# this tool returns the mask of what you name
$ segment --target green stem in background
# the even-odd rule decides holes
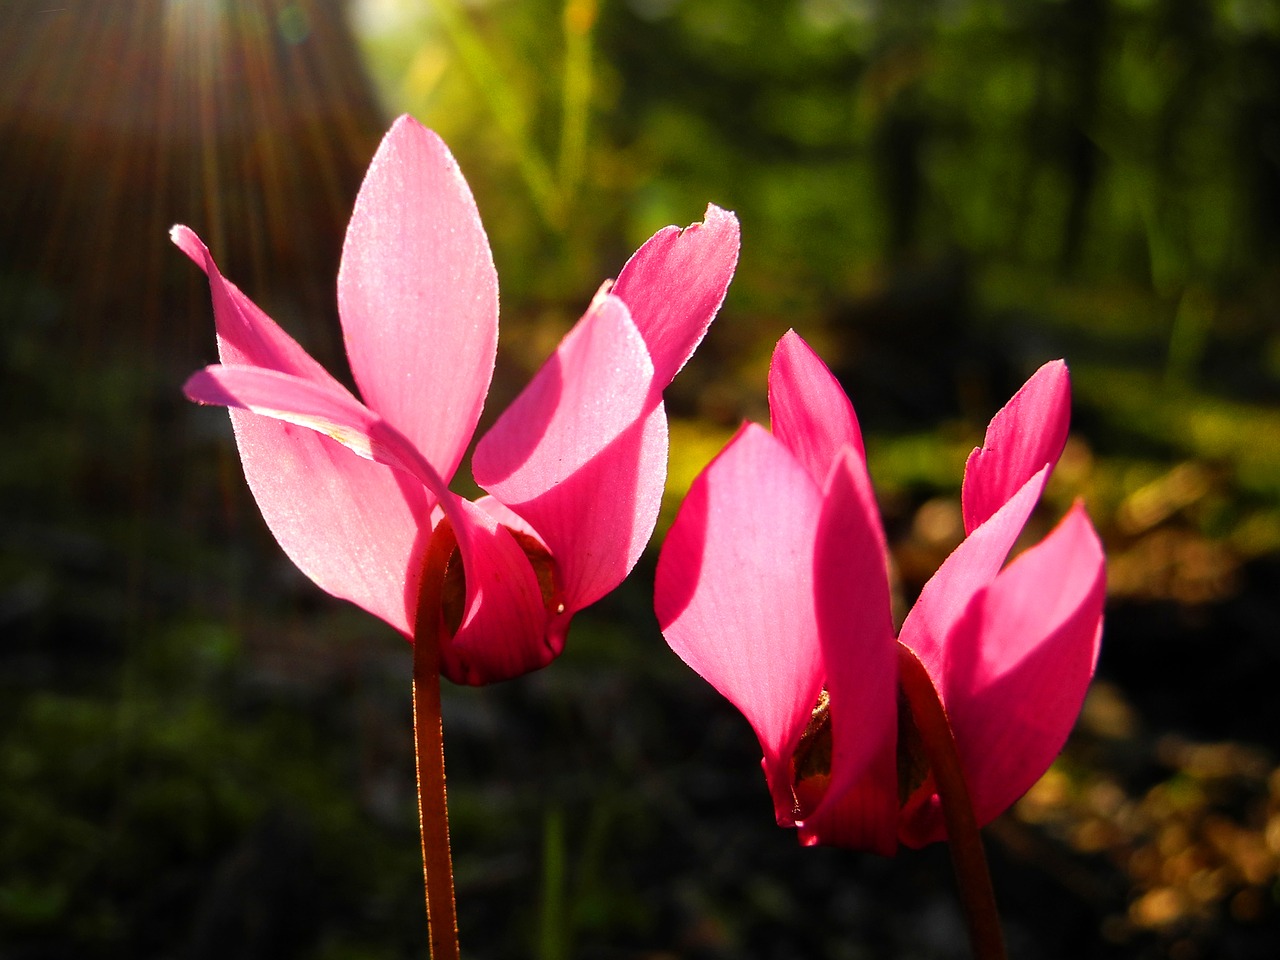
[[[413,661],[413,714],[420,827],[431,960],[459,960],[455,897],[449,838],[444,762],[440,685],[440,639],[444,626],[443,607],[446,568],[457,543],[449,522],[441,520],[427,548],[415,622]]]
[[[543,868],[538,949],[535,960],[565,960],[569,956],[566,908],[566,845],[563,810],[556,805],[545,813],[543,827]]]
[[[947,828],[949,846],[960,895],[965,913],[974,955],[977,960],[1006,960],[1005,947],[985,853],[949,721],[935,688],[924,666],[910,649],[898,644],[899,681],[923,743],[923,748],[933,774]]]
[[[512,144],[520,171],[540,216],[552,228],[562,230],[565,226],[564,206],[548,165],[529,136],[526,113],[521,107],[516,91],[488,52],[484,41],[470,21],[467,13],[456,0],[436,0],[432,7],[461,64],[471,75],[478,90],[487,103],[496,123]]]
[[[562,200],[567,207],[576,194],[583,177],[585,164],[589,110],[593,85],[592,64],[592,34],[598,14],[598,0],[566,0],[563,13],[564,51],[564,70],[562,96],[561,134],[559,152],[559,187]]]

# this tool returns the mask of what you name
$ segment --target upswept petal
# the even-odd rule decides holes
[[[807,343],[793,330],[789,330],[776,345],[770,368],[768,390],[772,432],[787,446],[819,485],[824,484],[837,457],[844,447],[850,446],[861,456],[865,456],[860,428],[852,405],[843,389],[827,367]]]
[[[694,482],[663,545],[656,570],[655,609],[666,640],[675,653],[739,709],[753,726],[764,754],[764,766],[780,823],[793,823],[789,761],[817,701],[824,679],[813,602],[813,551],[821,492],[782,444],[760,426],[747,423]]]
[[[654,372],[650,357],[623,301],[611,295],[599,296],[540,371],[477,445],[472,464],[476,483],[530,524],[555,557],[566,607],[570,613],[592,603],[618,585],[634,565],[652,533],[662,496],[667,458],[666,414],[660,402],[654,408],[649,391]]]
[[[362,458],[395,468],[413,477],[435,494],[448,514],[447,488],[443,479],[406,438],[341,387],[330,387],[288,374],[253,366],[219,364],[207,367],[190,376],[183,389],[188,398],[199,403],[232,407],[309,429],[333,439]]]
[[[973,596],[996,576],[1036,505],[1047,481],[1052,465],[1046,465],[1037,472],[984,523],[973,531],[948,557],[925,585],[902,626],[898,640],[915,653],[925,667],[936,687],[940,690],[948,668],[946,639],[955,623],[964,612]]]
[[[943,695],[969,785],[979,825],[985,825],[1022,795],[1043,774],[1062,747],[1077,718],[1099,654],[1105,588],[1104,551],[1082,505],[1078,503],[1041,543],[1019,555],[971,604],[948,638],[950,654]]]
[[[1071,400],[1069,373],[1063,360],[1055,360],[1041,366],[989,423],[983,446],[974,450],[966,462],[962,492],[962,505],[966,534],[971,533],[994,513],[1026,483],[1027,479],[1047,464],[1052,469],[1060,456],[1068,435]]]
[[[671,225],[659,231],[628,260],[612,289],[627,305],[653,360],[655,389],[665,389],[701,341],[723,301],[737,262],[740,234],[736,215],[709,204],[703,221],[681,229]]]
[[[817,624],[829,698],[832,744],[829,785],[820,805],[804,818],[804,827],[819,839],[834,830],[844,840],[856,836],[856,845],[890,855],[896,847],[897,796],[896,753],[897,727],[897,649],[892,618],[885,537],[862,452],[848,445],[833,465],[823,497],[813,562]]]
[[[351,370],[367,405],[402,432],[446,480],[453,475],[476,426],[494,369],[498,328],[498,286],[489,246],[472,194],[451,154],[439,137],[406,115],[396,121],[379,146],[360,189],[345,240],[338,278],[338,303]]]
[[[246,364],[279,371],[331,386],[338,386],[337,381],[292,338],[235,286],[224,278],[210,252],[194,231],[184,225],[175,225],[170,232],[171,240],[205,272],[209,281],[221,361],[228,364]]]
[[[425,542],[419,542],[419,531],[435,502],[425,489],[309,430],[233,409],[231,418],[246,479],[268,527],[293,563],[325,592],[355,603],[408,636],[411,632],[417,581],[406,583],[406,571],[417,571]],[[295,341],[222,275],[206,247],[188,227],[174,226],[170,238],[208,275],[218,334],[219,354],[224,363],[250,364],[294,375],[340,391],[342,387]]]
[[[456,535],[466,580],[466,610],[454,638],[442,646],[442,672],[457,683],[486,683],[518,675],[552,660],[544,640],[547,615],[536,578],[527,558],[510,533],[482,509],[448,492],[443,479],[403,435],[341,388],[329,388],[287,374],[251,367],[217,365],[195,373],[183,389],[195,401],[231,406],[313,430],[340,443],[358,455],[399,471],[434,492]],[[412,569],[400,574],[407,593],[412,588],[414,609],[420,570]]]

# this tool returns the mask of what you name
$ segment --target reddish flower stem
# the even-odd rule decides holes
[[[948,718],[934,686],[924,666],[911,650],[899,643],[898,652],[900,683],[920,735],[938,792],[947,830],[954,871],[969,930],[974,956],[980,960],[1005,960],[1006,955],[999,917],[982,841]]]
[[[414,632],[413,675],[413,711],[419,815],[431,960],[459,960],[459,950],[453,875],[450,850],[445,779],[440,688],[440,637],[444,629],[442,606],[446,566],[457,542],[446,520],[441,522],[433,535],[425,559]]]

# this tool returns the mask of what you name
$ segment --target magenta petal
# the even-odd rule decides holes
[[[616,587],[634,565],[654,528],[665,479],[667,454],[667,423],[661,403],[653,408],[649,388],[654,371],[646,348],[621,299],[606,295],[598,298],[523,392],[479,442],[473,458],[473,472],[479,485],[530,524],[548,547],[556,563],[568,612],[580,609]]]
[[[406,115],[398,119],[383,140],[363,181],[347,232],[338,279],[339,308],[352,371],[366,404],[402,432],[446,480],[452,476],[474,431],[492,375],[496,353],[498,313],[497,280],[488,242],[469,188],[448,149],[437,136]]]
[[[821,842],[834,842],[835,835],[848,845],[891,854],[896,847],[897,803],[896,745],[897,729],[897,648],[891,611],[885,538],[862,453],[848,446],[834,465],[825,491],[816,536],[814,575],[818,632],[826,674],[832,735],[832,756],[829,786],[820,804],[802,825]],[[828,815],[842,805],[845,809],[835,818]]]
[[[1018,556],[970,605],[948,636],[949,659],[942,693],[980,826],[1002,813],[1045,772],[1062,747],[1078,715],[1098,658],[1105,593],[1104,557],[1100,543],[1081,505],[1077,505],[1041,543]],[[945,826],[935,800],[904,823],[904,841],[916,847],[945,837]]]
[[[627,305],[653,359],[656,388],[664,390],[692,354],[721,305],[736,266],[739,247],[739,224],[734,214],[709,204],[703,221],[682,230],[672,225],[658,232],[628,260],[612,289]]]
[[[1065,363],[1058,360],[1044,364],[991,420],[982,447],[974,450],[966,463],[962,495],[963,511],[966,533],[970,533],[983,523],[1023,486],[1031,476],[1047,465],[1052,469],[1062,452],[1068,433],[1071,400],[1069,375]]]
[[[994,514],[973,532],[951,553],[931,579],[925,585],[900,630],[900,641],[917,655],[937,687],[941,690],[947,667],[946,637],[975,594],[989,583],[998,573],[1041,495],[1051,467],[1047,464],[1036,473]]]
[[[760,426],[746,425],[694,482],[662,547],[656,571],[655,609],[666,640],[677,655],[735,705],[752,725],[764,754],[764,765],[780,823],[791,817],[790,758],[811,715],[824,680],[813,602],[813,547],[820,506],[820,491],[783,445]]]
[[[896,742],[882,739],[864,766],[862,779],[834,796],[832,802],[823,804],[821,808],[798,825],[800,841],[805,845],[827,845],[874,852],[884,856],[893,856],[897,849],[896,820],[898,804]]]
[[[788,331],[776,345],[769,374],[769,399],[772,431],[793,453],[819,485],[824,484],[839,452],[848,445],[863,457],[864,449],[860,428],[852,405],[837,380],[808,344],[793,331]]]
[[[564,633],[548,631],[549,619],[537,580],[525,554],[509,531],[480,506],[454,497],[448,511],[462,556],[467,584],[467,609],[461,625],[453,637],[441,644],[441,672],[455,683],[479,685],[513,678],[545,666],[561,652]]]

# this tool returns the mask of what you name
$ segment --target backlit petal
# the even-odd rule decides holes
[[[268,528],[291,561],[315,584],[333,596],[353,602],[407,636],[411,634],[418,589],[418,577],[430,527],[429,518],[434,501],[421,484],[381,464],[365,460],[328,437],[295,425],[233,409],[230,413],[246,480]]]
[[[549,548],[558,568],[569,613],[595,601],[618,585],[634,565],[652,533],[664,485],[667,457],[666,415],[659,401],[655,407],[649,390],[654,371],[645,345],[620,298],[604,295],[596,301],[530,383],[477,445],[472,468],[478,484],[530,524]]]
[[[268,527],[290,559],[323,590],[354,603],[406,634],[410,634],[417,587],[415,576],[425,544],[418,537],[434,502],[424,488],[381,465],[363,460],[336,443],[307,429],[232,409],[231,418],[246,479]],[[208,274],[218,333],[219,354],[225,363],[251,364],[288,373],[340,391],[342,387],[291,338],[230,282],[225,281],[207,249],[190,229],[178,225],[171,232],[172,240]]]
[[[854,448],[860,456],[864,454],[861,432],[853,407],[839,383],[809,345],[793,331],[788,331],[775,347],[769,375],[769,399],[772,431],[793,453],[819,485],[824,484],[839,453],[846,445]]]
[[[291,374],[335,387],[338,382],[292,338],[237,288],[224,278],[207,248],[196,234],[188,227],[177,225],[170,230],[171,240],[202,269],[208,277],[215,316],[220,358],[223,363],[252,365]]]
[[[515,676],[548,663],[559,650],[551,650],[547,641],[547,614],[536,578],[526,556],[510,533],[484,510],[448,492],[441,477],[404,436],[342,389],[327,388],[289,375],[250,367],[213,366],[195,374],[183,389],[192,400],[233,406],[322,433],[360,456],[392,468],[433,491],[455,532],[466,578],[466,604],[461,626],[451,641],[442,645],[442,671],[457,683],[486,683]],[[415,604],[419,570],[408,570]]]
[[[1047,465],[1052,469],[1060,456],[1067,438],[1070,415],[1070,382],[1065,362],[1058,360],[1044,364],[993,418],[987,429],[983,446],[974,450],[966,463],[962,494],[963,512],[966,533],[972,533],[1022,487],[1031,476]]]
[[[255,367],[223,364],[210,366],[192,375],[184,386],[184,393],[195,402],[233,407],[312,430],[336,441],[362,458],[395,468],[417,479],[443,502],[447,491],[443,480],[403,436],[341,387],[330,387],[277,371]]]
[[[497,280],[488,242],[469,188],[448,149],[436,135],[407,116],[396,120],[375,154],[358,195],[346,237],[338,279],[339,307],[351,369],[366,404],[404,434],[444,478],[451,478],[474,431],[492,375],[496,351],[498,306]]]
[[[1105,585],[1103,549],[1081,505],[1077,504],[1041,543],[1019,555],[972,604],[947,638],[950,654],[943,695],[969,784],[979,825],[985,825],[1020,797],[1045,771],[1061,749],[1079,713],[1099,653]]]
[[[833,467],[825,492],[817,529],[814,574],[818,632],[825,665],[832,735],[830,783],[819,807],[803,819],[805,831],[823,842],[836,842],[889,854],[896,848],[897,793],[896,756],[897,718],[897,649],[891,612],[885,537],[862,453],[847,446]],[[838,819],[829,815],[842,807]]]
[[[759,739],[779,822],[788,822],[792,817],[789,760],[810,718],[824,680],[814,611],[813,552],[821,493],[783,445],[759,425],[746,425],[694,482],[665,541],[656,570],[655,609],[665,637],[675,653],[743,712]]]
[[[627,261],[612,290],[626,303],[653,359],[656,389],[664,389],[692,354],[720,307],[736,267],[739,247],[739,224],[734,214],[709,204],[703,221],[682,229],[669,225],[651,238]]]
[[[924,587],[902,626],[899,640],[917,655],[937,687],[941,690],[947,668],[946,638],[977,592],[988,584],[998,573],[1041,495],[1051,467],[1046,465],[1036,473],[994,514],[966,538],[948,557]]]

